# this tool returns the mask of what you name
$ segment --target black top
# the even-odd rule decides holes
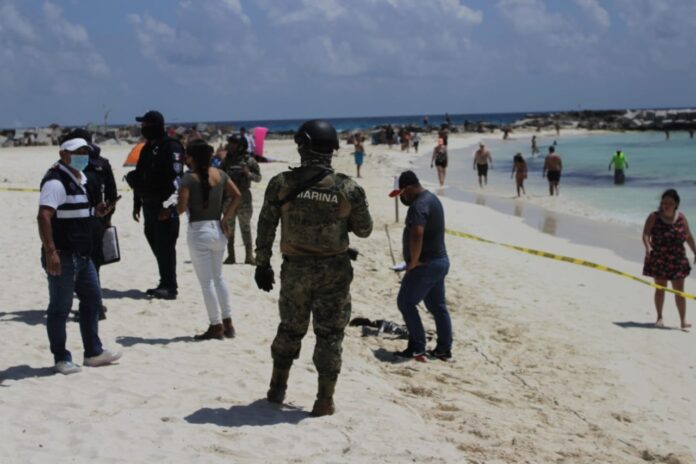
[[[447,257],[446,249],[444,239],[445,228],[444,213],[442,205],[437,196],[426,190],[419,194],[410,206],[407,213],[402,240],[403,254],[404,260],[408,263],[410,259],[410,250],[409,243],[411,230],[413,226],[420,225],[424,226],[424,231],[423,244],[421,254],[419,261],[424,262],[439,258]]]
[[[178,180],[183,172],[183,161],[184,149],[178,140],[169,137],[165,137],[160,139],[149,141],[142,148],[138,162],[136,166],[137,180],[136,196],[145,203],[161,203],[171,196],[178,188]]]
[[[87,179],[87,188],[91,206],[96,207],[99,203],[104,202],[113,203],[116,199],[118,195],[117,188],[113,172],[109,162],[106,158],[99,157],[95,159],[90,158],[89,164],[83,171]],[[99,218],[108,222],[111,215],[108,217]]]

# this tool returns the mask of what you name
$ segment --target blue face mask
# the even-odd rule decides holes
[[[89,155],[72,154],[71,156],[70,167],[78,171],[83,171],[87,166],[89,162]]]

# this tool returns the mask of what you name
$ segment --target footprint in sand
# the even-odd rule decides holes
[[[417,386],[410,386],[400,389],[400,390],[405,393],[423,397],[430,397],[433,395],[432,390],[423,387]]]

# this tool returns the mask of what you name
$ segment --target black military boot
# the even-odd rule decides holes
[[[285,398],[285,394],[287,387],[287,382],[290,370],[289,368],[285,369],[274,367],[273,370],[269,389],[267,393],[267,400],[272,403],[282,404]]]
[[[245,246],[245,259],[244,263],[247,264],[254,265],[256,264],[254,255],[253,250],[253,246],[250,244],[246,245]]]
[[[335,392],[336,381],[320,378],[319,379],[317,398],[311,411],[310,416],[317,417],[334,414],[335,410],[335,406],[333,400],[334,390]]]
[[[232,242],[228,242],[227,247],[228,252],[228,256],[223,263],[224,264],[236,264],[234,245]]]

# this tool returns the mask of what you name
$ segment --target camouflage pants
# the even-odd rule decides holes
[[[334,257],[319,259],[310,258],[304,259],[284,260],[281,269],[281,285],[279,302],[280,322],[276,336],[272,344],[271,349],[275,367],[289,368],[299,356],[302,339],[307,332],[311,314],[313,321],[313,328],[316,338],[313,360],[320,378],[336,381],[341,368],[342,343],[344,336],[344,330],[350,319],[351,309],[350,285],[353,278],[353,271],[349,258],[345,253]]]
[[[244,246],[248,248],[253,247],[251,228],[251,220],[253,212],[252,196],[250,191],[248,190],[242,192],[240,205],[234,214],[229,218],[228,222],[231,232],[228,242],[228,249],[234,246],[235,234],[235,225],[237,218],[239,221]],[[225,206],[226,207],[228,203],[226,201]]]

